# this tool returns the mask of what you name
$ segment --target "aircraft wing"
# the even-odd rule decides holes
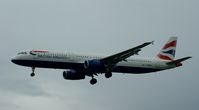
[[[110,56],[106,57],[100,60],[103,61],[107,66],[111,67],[121,61],[124,61],[129,57],[136,54],[137,55],[139,51],[141,51],[142,48],[147,46],[151,44],[153,44],[153,40],[152,42],[147,42],[135,47],[124,51]]]

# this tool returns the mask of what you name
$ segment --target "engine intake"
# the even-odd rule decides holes
[[[80,72],[77,72],[73,70],[69,70],[71,71],[64,71],[63,74],[63,78],[69,80],[78,80],[85,79],[85,74]]]
[[[92,72],[98,73],[102,72],[106,72],[106,68],[103,62],[99,60],[88,60],[84,62],[84,68],[89,71]]]

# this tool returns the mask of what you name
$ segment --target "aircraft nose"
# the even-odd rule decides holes
[[[23,65],[23,62],[20,56],[16,56],[12,58],[11,57],[11,62],[18,65]]]
[[[14,60],[12,57],[11,62],[15,63],[15,58]]]
[[[16,64],[16,57],[13,57],[11,60],[11,62]]]

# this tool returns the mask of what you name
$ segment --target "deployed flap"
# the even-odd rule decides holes
[[[111,66],[119,62],[124,60],[129,57],[133,55],[138,54],[139,51],[141,51],[141,47],[142,48],[148,45],[153,44],[153,40],[152,42],[148,42],[144,43],[143,44],[127,50],[116,54],[110,56],[102,59],[100,60],[103,61],[107,66]]]
[[[185,58],[178,59],[167,63],[168,65],[181,63],[182,62],[188,59],[193,58],[191,57],[183,57]]]

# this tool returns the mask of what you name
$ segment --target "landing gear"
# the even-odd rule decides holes
[[[29,75],[32,77],[36,76],[35,75],[34,70],[35,72],[35,67],[32,67],[32,73]]]
[[[35,76],[35,73],[31,73],[30,76],[33,77]]]
[[[97,83],[97,80],[94,78],[93,77],[90,81],[90,84],[93,85]]]
[[[111,72],[107,72],[106,74],[105,72],[105,77],[108,78],[112,77],[112,73]]]

